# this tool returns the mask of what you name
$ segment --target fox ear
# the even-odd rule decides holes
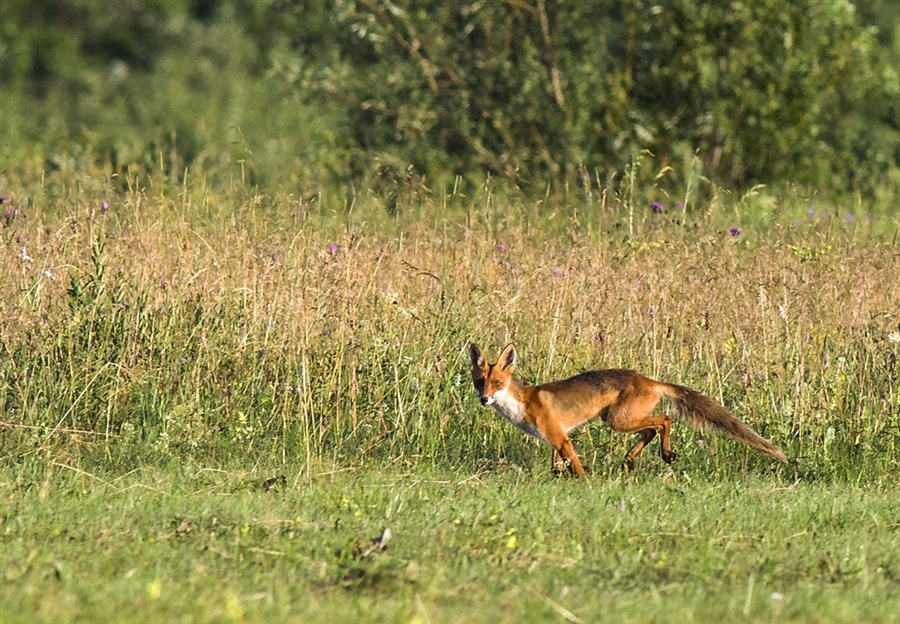
[[[472,367],[480,369],[486,367],[486,359],[484,354],[480,347],[473,342],[469,347],[469,354]]]
[[[509,344],[504,349],[499,356],[497,364],[502,371],[514,372],[517,355],[516,349],[513,344]]]

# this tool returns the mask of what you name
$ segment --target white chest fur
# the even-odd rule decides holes
[[[493,393],[492,400],[488,404],[492,406],[501,416],[526,433],[541,440],[546,442],[544,436],[529,422],[525,418],[525,405],[510,394],[508,388]]]

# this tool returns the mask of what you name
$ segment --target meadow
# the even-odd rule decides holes
[[[707,621],[888,622],[900,620],[900,279],[900,224],[889,209],[774,190],[671,197],[651,178],[624,189],[584,188],[535,199],[487,183],[439,192],[411,183],[390,193],[270,195],[236,179],[230,186],[123,179],[96,171],[88,176],[14,182],[3,207],[0,312],[0,523],[0,621],[7,622],[150,621],[382,621],[386,622],[549,621]],[[787,453],[786,465],[729,440],[674,424],[675,465],[663,465],[654,442],[630,474],[620,464],[633,438],[592,423],[573,437],[590,475],[585,481],[551,476],[548,451],[476,403],[465,348],[474,339],[493,357],[507,342],[516,342],[521,379],[536,383],[596,368],[625,367],[711,395]]]

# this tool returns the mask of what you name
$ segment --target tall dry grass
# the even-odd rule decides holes
[[[32,205],[4,223],[1,296],[2,453],[6,460],[102,463],[118,469],[149,461],[337,464],[394,461],[479,465],[500,461],[544,466],[544,452],[474,402],[464,350],[471,339],[494,352],[510,341],[520,348],[522,378],[536,383],[593,368],[627,367],[710,394],[786,451],[792,462],[783,469],[740,445],[676,428],[680,468],[694,472],[782,469],[789,476],[853,479],[896,474],[900,457],[900,254],[896,240],[833,220],[751,227],[733,236],[721,214],[698,215],[689,225],[640,209],[632,238],[625,231],[628,215],[604,206],[561,206],[553,216],[524,202],[487,196],[455,201],[411,198],[390,213],[374,198],[360,200],[340,215],[313,203],[286,198],[189,196],[127,192],[111,199],[101,192],[80,191],[45,199],[45,206]],[[597,472],[614,471],[631,440],[594,425],[580,434],[575,446]],[[644,465],[659,463],[648,453]]]

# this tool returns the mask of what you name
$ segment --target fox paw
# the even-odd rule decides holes
[[[551,474],[558,477],[565,477],[574,476],[575,474],[571,467],[571,462],[568,460],[561,460],[554,463],[551,469]],[[592,470],[588,467],[583,467],[585,475],[589,475]]]
[[[675,460],[677,456],[674,451],[669,451],[668,453],[664,452],[661,454],[663,461],[668,464],[672,464]]]

